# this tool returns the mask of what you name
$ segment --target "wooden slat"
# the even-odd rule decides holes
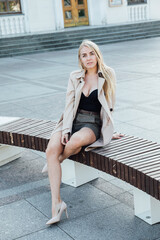
[[[149,152],[147,152],[137,155],[135,159],[135,156],[132,156],[127,158],[121,159],[123,160],[118,160],[118,161],[123,163],[126,164],[137,162],[143,160],[147,159],[145,158],[154,157],[159,157],[160,155],[160,150],[159,149]]]
[[[147,143],[149,144],[137,145],[133,148],[123,150],[123,148],[121,151],[114,153],[115,152],[108,153],[107,151],[106,155],[109,157],[116,159],[118,159],[119,155],[120,157],[127,156],[125,157],[133,155],[135,153],[140,154],[138,153],[143,153],[144,151],[148,149],[149,150],[153,149],[157,149],[158,147],[158,145],[153,143],[154,144]]]
[[[134,163],[130,164],[126,164],[132,167],[140,169],[145,165],[146,167],[149,166],[153,166],[159,162],[160,162],[160,158],[154,157],[155,158],[151,158],[147,159],[147,158],[144,160],[140,162],[134,164]]]
[[[118,151],[123,149],[128,148],[141,143],[150,143],[146,140],[142,139],[129,139],[131,140],[119,142],[119,144],[115,146],[111,145],[110,145],[107,147],[105,148],[109,151],[114,149],[114,151]]]
[[[157,145],[157,147],[152,147],[152,146],[150,147],[146,146],[148,147],[144,149],[134,150],[129,153],[122,154],[118,156],[114,157],[115,156],[111,156],[115,158],[114,159],[118,161],[122,159],[132,157],[134,156],[135,158],[141,154],[148,153],[151,151],[160,150],[160,149]],[[108,157],[110,157],[109,155]]]
[[[134,143],[128,144],[125,146],[120,147],[122,148],[115,148],[107,149],[107,155],[111,157],[113,154],[114,156],[128,152],[130,152],[134,150],[132,149],[137,149],[148,146],[155,145],[157,144],[155,143],[148,143],[142,140],[139,141]]]

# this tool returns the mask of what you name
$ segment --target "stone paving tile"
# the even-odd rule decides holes
[[[110,182],[112,181],[108,182],[100,182],[96,179],[97,180],[94,180],[90,183],[98,189],[102,191],[103,192],[104,192],[109,195],[116,198],[119,195],[125,192],[126,190],[123,189],[118,186],[115,185]]]
[[[137,104],[142,103],[146,103],[152,101],[159,100],[158,96],[149,94],[144,92],[140,91],[139,92],[134,90],[129,89],[127,90],[122,88],[121,90],[117,91],[117,101],[126,101],[128,102]]]
[[[98,189],[94,187],[89,184],[85,184],[77,188],[66,186],[63,188],[61,188],[61,195],[62,199],[67,203],[68,209],[69,219],[77,218],[78,217],[97,210],[103,208],[113,205],[115,205],[119,203],[119,201],[108,195]],[[37,209],[49,218],[51,217],[51,198],[50,193],[45,193],[29,198],[27,198],[28,203],[29,202]],[[62,218],[65,222],[66,217],[64,213]]]
[[[160,101],[158,100],[154,100],[147,103],[148,104],[142,103],[134,107],[137,109],[142,110],[148,113],[153,113],[158,115],[159,117],[160,113],[159,105]]]
[[[23,185],[21,187],[14,189],[16,188],[12,188],[10,192],[8,191],[2,192],[1,190],[1,193],[6,193],[7,196],[5,197],[0,196],[0,206],[2,206],[15,202],[26,199],[27,198],[32,197],[41,193],[51,192],[50,191],[50,187],[49,185],[43,186],[39,186],[41,187],[35,186],[35,185],[33,182],[31,185],[30,183],[30,188],[28,190],[24,189],[22,189]],[[17,192],[13,192],[13,190],[17,190]],[[8,192],[8,196],[7,194]]]
[[[118,132],[119,132],[130,135],[137,137],[142,138],[155,142],[160,142],[159,133],[160,132],[155,132],[158,130],[156,129],[153,131],[151,131],[144,129],[141,128],[130,124],[128,123],[124,123],[116,122],[115,126],[115,130]]]
[[[11,105],[9,101],[8,104],[6,101],[4,104],[0,104],[0,112],[1,116],[16,117],[27,117],[25,118],[29,117],[28,118],[33,115],[33,111],[18,106],[13,103],[12,101]]]
[[[121,81],[121,80],[117,75],[117,88],[123,88],[127,90],[130,89],[138,91],[150,92],[148,93],[153,94],[155,93],[150,90],[153,88],[157,89],[156,88],[157,84],[159,85],[159,80],[157,76],[148,76],[148,73],[146,77],[143,73],[143,75],[137,79],[136,74],[134,73],[130,73],[129,77],[130,78],[125,80],[127,81]],[[132,74],[134,78],[134,79],[131,78]],[[122,77],[123,75],[125,76],[123,72],[122,73]],[[129,74],[128,72],[125,74]],[[119,74],[119,71],[118,72]]]
[[[122,72],[121,70],[117,70],[116,72],[117,88],[122,87],[120,88],[125,88],[127,91],[128,87],[130,90],[130,88],[135,90],[139,90],[139,89],[141,86],[142,82],[143,82],[148,78],[149,80],[149,76],[147,74],[146,76],[143,74],[139,75],[141,74],[139,74],[128,72]],[[144,88],[144,85],[143,86]]]
[[[153,116],[155,117],[151,116],[153,117],[147,116],[149,117],[145,117],[140,119],[136,119],[133,121],[129,121],[129,124],[132,125],[136,126],[143,129],[143,128],[147,130],[153,130],[159,128],[160,118],[160,116]]]
[[[53,226],[53,227],[38,231],[39,232],[34,232],[31,234],[27,235],[23,237],[17,238],[20,240],[48,240],[52,239],[50,240],[73,240],[73,238],[69,236],[69,235],[59,228],[55,226]]]
[[[117,200],[123,203],[133,209],[134,209],[134,202],[133,193],[134,192],[128,191],[123,193],[119,195],[118,194]]]
[[[38,98],[33,101],[33,99],[27,100],[20,99],[22,100],[15,103],[21,110],[23,107],[23,106],[30,111],[34,112],[34,114],[39,114],[39,116],[43,116],[40,118],[48,120],[50,119],[53,120],[59,117],[62,113],[64,109],[65,105],[65,101],[66,93],[62,92],[60,92],[51,96],[47,96],[44,98]],[[50,101],[53,104],[49,104]],[[34,117],[34,116],[32,117],[33,119]],[[30,115],[28,116],[31,117]],[[45,112],[44,110],[45,108]]]
[[[0,224],[1,228],[0,233],[0,239],[5,240],[14,239],[31,233],[45,228],[45,222],[47,221],[47,217],[45,216],[37,210],[30,204],[24,200],[0,207],[0,216],[4,216],[0,218]]]
[[[1,104],[4,101],[14,100],[22,98],[28,98],[34,96],[34,97],[38,95],[38,96],[42,94],[52,94],[57,91],[56,90],[50,89],[46,87],[43,87],[43,88],[39,86],[34,87],[34,85],[33,84],[20,83],[16,84],[9,84],[9,87],[8,85],[7,90],[5,87],[1,86],[1,93],[0,98]],[[15,93],[16,91],[16,95]]]
[[[83,239],[91,240],[95,240],[99,239],[104,240],[108,239],[111,240],[150,240],[154,240],[159,237],[160,229],[160,224],[158,224],[151,226],[146,223],[138,218],[134,216],[134,211],[129,207],[124,204],[117,204],[117,205],[102,209],[78,218],[72,220],[60,222],[58,226],[69,234],[72,234],[73,238],[77,240],[85,240]]]
[[[126,190],[124,191],[129,191],[133,189],[133,186],[126,182],[120,179],[116,178],[114,178],[114,179],[110,181],[110,183],[115,185],[116,186],[121,187],[119,188]]]
[[[124,109],[115,111],[114,115],[114,119],[117,120],[119,120],[123,122],[128,122],[138,119],[145,119],[143,118],[148,119],[146,118],[152,119],[157,118],[157,115],[155,114],[145,112],[141,110],[139,110],[127,108],[128,109]]]
[[[24,185],[22,184],[38,181],[46,178],[48,174],[42,174],[41,171],[44,165],[46,160],[43,158],[39,156],[35,156],[35,154],[31,152],[26,154],[24,153],[28,150],[24,150],[23,156],[5,165],[0,167],[1,182],[0,187],[1,190],[8,189],[17,186]]]

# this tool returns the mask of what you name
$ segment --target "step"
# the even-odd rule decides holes
[[[24,49],[20,49],[20,52],[13,52],[0,54],[0,57],[15,56],[28,54],[39,53],[49,51],[54,51],[70,49],[75,48],[79,46],[79,45],[78,41],[73,47],[73,45],[65,46],[67,45],[57,47],[41,49],[36,49],[38,50],[32,49],[27,49],[27,51],[24,51]],[[126,41],[136,40],[145,38],[160,37],[160,34],[153,34],[151,35],[147,35],[142,38],[142,36],[136,36],[135,38],[131,37],[118,39],[118,38],[113,40],[113,39],[111,40],[103,41],[99,40],[95,42],[98,44],[102,44],[100,45],[106,44],[119,42]]]
[[[91,37],[90,39],[94,40],[94,41],[100,38],[101,39],[106,39],[118,38],[116,37],[120,38],[120,37],[132,35],[133,37],[138,35],[139,34],[143,36],[142,34],[153,34],[157,33],[157,35],[160,31],[160,27],[159,29],[153,29],[149,31],[143,31],[143,30],[139,32],[134,31],[126,32],[121,32],[117,34],[113,34],[99,35],[93,35],[89,36]],[[64,44],[69,45],[67,44],[72,44],[77,41],[82,41],[82,38],[78,36],[73,37],[75,38],[70,39],[66,39],[66,41],[64,42],[65,39],[61,39],[58,41],[51,41],[41,42],[29,43],[23,45],[22,47],[34,47],[35,45],[36,49],[38,47],[44,47],[52,45],[58,46],[59,45]],[[4,47],[0,47],[0,48],[2,51],[6,48],[10,47],[15,49],[17,46],[19,49],[20,45],[21,44],[17,44],[17,45],[8,46]]]
[[[13,42],[13,41],[17,42],[18,39],[25,40],[25,42],[28,38],[30,40],[35,38],[35,39],[39,38],[37,39],[55,38],[53,37],[57,38],[60,36],[64,35],[68,37],[71,36],[73,36],[80,31],[81,31],[81,35],[83,33],[85,34],[90,32],[91,33],[93,32],[95,35],[95,31],[98,30],[98,32],[101,31],[108,32],[112,32],[116,30],[117,31],[124,29],[124,30],[126,29],[130,30],[131,28],[136,29],[138,28],[136,27],[144,27],[142,28],[149,26],[153,27],[154,26],[160,26],[160,21],[157,21],[153,22],[147,22],[131,24],[123,25],[110,26],[95,28],[84,29],[80,30],[64,31],[57,32],[45,34],[24,35],[22,36],[12,37],[0,38],[0,42],[3,43],[3,42],[6,43],[6,41]]]
[[[137,33],[143,34],[150,33],[159,33],[160,31],[160,26],[159,28],[145,29],[139,29],[138,33],[135,29],[128,32],[125,31],[112,33],[106,34],[97,34],[96,36],[92,34],[93,35],[88,34],[87,36],[84,36],[88,39],[92,39],[97,40],[95,39],[102,38],[102,39],[105,37],[110,38],[114,38],[118,36],[119,37],[124,35],[128,35],[132,34],[133,36],[139,34]],[[57,47],[57,43],[59,44],[64,43],[62,44],[67,44],[67,43],[71,42],[70,39],[68,39],[62,38],[64,39],[54,40],[41,41],[33,42],[29,42],[24,43],[22,47],[28,47],[32,46],[32,47],[36,46],[37,48],[40,47],[45,47],[48,45],[54,45],[54,43]],[[17,49],[20,47],[20,43],[19,42],[16,44],[8,45],[0,47],[0,51],[2,52],[9,48],[11,50],[12,48]],[[82,41],[82,37],[80,36],[74,36],[71,41]],[[147,33],[146,31],[147,29]],[[65,43],[64,42],[65,40]]]

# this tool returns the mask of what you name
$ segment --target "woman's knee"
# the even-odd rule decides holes
[[[49,155],[53,155],[56,151],[56,147],[52,144],[53,145],[49,144],[47,147],[46,151],[44,152],[46,152],[46,156],[49,157],[51,156]]]
[[[82,140],[83,140],[81,136],[78,136],[76,133],[74,136],[73,134],[69,142],[67,143],[70,148],[74,149],[78,149],[78,148],[82,147]]]
[[[47,159],[51,157],[60,155],[63,150],[63,147],[59,139],[53,138],[55,139],[52,139],[50,140],[46,149],[46,153]]]

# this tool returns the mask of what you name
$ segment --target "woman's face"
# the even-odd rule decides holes
[[[81,62],[84,67],[84,68],[89,69],[93,68],[97,68],[97,58],[94,51],[90,48],[85,46],[83,47],[82,48],[80,52],[80,58]]]

